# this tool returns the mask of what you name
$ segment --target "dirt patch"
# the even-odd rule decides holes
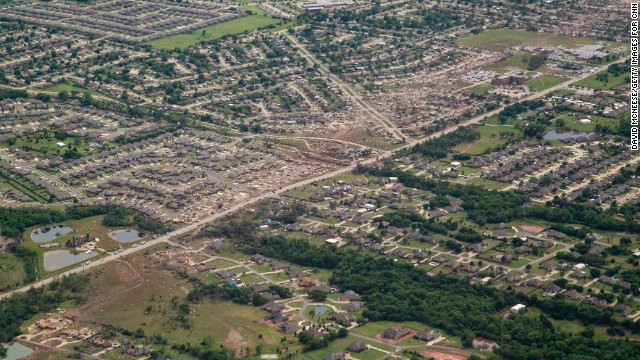
[[[235,329],[229,328],[229,332],[224,344],[231,348],[236,349],[236,355],[242,355],[242,349],[250,346],[250,343],[237,331]]]
[[[534,225],[522,225],[521,228],[522,230],[533,234],[537,234],[546,229],[543,227],[538,226]]]
[[[466,356],[454,354],[446,353],[431,351],[423,351],[419,354],[428,359],[432,358],[436,360],[467,360],[470,359]]]

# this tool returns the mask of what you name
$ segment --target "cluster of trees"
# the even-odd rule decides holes
[[[339,338],[343,338],[347,337],[349,333],[346,328],[341,328],[337,331],[330,331],[324,334],[322,338],[316,338],[310,334],[306,332],[299,332],[298,338],[303,345],[303,352],[306,352],[316,350],[327,347],[331,342]]]
[[[232,360],[236,359],[236,357],[233,349],[228,348],[221,345],[219,347],[207,346],[202,346],[194,345],[190,343],[184,344],[175,344],[170,347],[173,349],[190,355],[194,358],[202,360]],[[152,355],[161,355],[156,353],[152,353]]]
[[[519,114],[523,113],[529,110],[533,110],[544,106],[544,101],[540,100],[527,100],[515,103],[506,107],[498,113],[498,119],[500,123],[505,123],[509,121],[516,118]]]
[[[254,306],[260,306],[265,304],[269,301],[258,294],[255,294],[251,288],[247,287],[239,287],[227,284],[220,286],[216,284],[201,284],[187,294],[187,300],[194,303],[200,303],[207,298],[231,301],[239,304],[246,305],[250,304]]]
[[[454,184],[448,182],[429,179],[413,175],[400,170],[388,167],[380,168],[358,166],[354,172],[376,176],[397,177],[405,186],[430,191],[438,195],[449,195],[460,198],[464,203],[464,208],[470,219],[480,226],[490,223],[510,222],[517,219],[530,218],[542,219],[554,223],[572,223],[579,224],[596,229],[635,232],[640,231],[640,224],[633,220],[633,216],[628,216],[623,220],[618,219],[599,208],[592,207],[558,198],[554,199],[546,204],[532,204],[528,196],[512,191],[500,191],[489,190],[479,186]]]
[[[417,144],[405,153],[418,153],[428,158],[434,159],[438,159],[447,157],[450,148],[460,144],[472,142],[480,139],[481,135],[474,127],[461,127],[461,128],[437,138]]]
[[[9,99],[28,98],[28,95],[26,91],[22,90],[13,89],[5,88],[0,88],[0,100]]]
[[[78,205],[61,209],[55,208],[29,208],[25,207],[17,208],[0,207],[0,232],[5,236],[16,238],[20,238],[26,228],[38,225],[44,225],[71,220],[77,220],[98,215],[105,215],[103,222],[104,226],[137,226],[145,230],[155,232],[163,232],[168,230],[167,225],[155,220],[150,219],[137,212],[119,206],[111,205],[98,205],[82,206]]]
[[[343,259],[335,270],[330,280],[342,288],[352,289],[362,295],[367,305],[363,316],[372,320],[406,321],[417,320],[442,329],[455,336],[460,336],[465,346],[470,346],[474,336],[480,336],[497,341],[501,345],[496,351],[496,356],[505,359],[597,359],[605,355],[615,358],[632,358],[640,348],[640,344],[628,341],[608,340],[593,340],[593,334],[570,334],[556,331],[552,323],[543,315],[537,318],[520,315],[512,315],[504,319],[496,313],[515,303],[523,303],[541,308],[557,319],[577,319],[587,324],[611,325],[620,327],[634,324],[617,324],[613,318],[610,309],[593,309],[581,304],[569,303],[555,299],[540,301],[533,297],[469,284],[467,280],[453,276],[439,275],[433,278],[425,276],[423,271],[408,264],[399,264],[387,259],[380,259],[354,252],[345,252]]]
[[[158,220],[152,219],[136,211],[122,207],[118,207],[110,206],[103,220],[103,225],[111,227],[132,226],[136,226],[144,230],[156,233],[162,233],[171,230],[170,226]]]
[[[324,268],[334,270],[329,281],[343,289],[351,289],[362,295],[367,305],[362,316],[374,321],[420,321],[441,329],[454,336],[459,336],[465,346],[469,346],[476,335],[497,341],[501,345],[494,356],[506,359],[529,359],[552,358],[575,359],[597,359],[605,354],[618,358],[629,358],[640,349],[640,345],[633,342],[613,340],[595,340],[593,331],[586,330],[579,334],[571,334],[557,331],[546,316],[561,320],[578,320],[587,325],[602,325],[629,331],[633,333],[640,332],[640,326],[628,320],[619,321],[614,318],[611,309],[599,309],[578,303],[566,302],[562,298],[542,299],[511,291],[504,291],[472,284],[464,277],[460,277],[455,274],[427,277],[423,270],[404,263],[398,263],[363,252],[350,249],[316,246],[303,239],[287,240],[282,237],[269,234],[241,242],[232,238],[248,253],[258,252],[305,266]],[[512,315],[504,319],[498,313],[517,302],[542,309],[546,314],[537,318],[521,315]],[[393,213],[385,217],[398,225],[421,227],[422,222],[415,218],[403,220],[405,214]],[[213,286],[216,292],[225,292],[224,288]],[[311,348],[319,345],[313,341]]]
[[[544,65],[545,61],[547,60],[547,56],[543,54],[535,54],[528,59],[527,65],[527,69],[530,70],[535,70]]]
[[[21,334],[20,326],[25,321],[40,313],[49,312],[56,308],[62,303],[68,301],[82,301],[82,297],[79,294],[86,288],[87,282],[86,276],[82,275],[73,274],[55,281],[43,288],[31,289],[24,293],[18,293],[6,299],[0,300],[0,343],[9,342],[15,337]],[[6,349],[0,346],[0,357],[6,355]]]

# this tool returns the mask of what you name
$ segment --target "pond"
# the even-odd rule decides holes
[[[53,271],[61,269],[65,267],[85,261],[99,255],[95,252],[84,252],[76,254],[73,253],[68,250],[57,250],[55,251],[51,251],[44,253],[44,266],[46,271]]]
[[[22,359],[30,355],[33,351],[32,349],[17,342],[15,342],[8,345],[3,345],[8,351],[7,355],[6,360],[15,360]]]
[[[329,309],[325,306],[318,306],[313,310],[313,314],[316,315],[320,315],[326,313]]]
[[[131,243],[139,240],[144,238],[145,234],[136,230],[132,229],[124,229],[109,233],[110,238],[117,241],[121,243]]]
[[[39,243],[43,243],[48,242],[54,240],[59,237],[73,231],[73,227],[63,224],[47,227],[43,227],[32,231],[31,238],[34,242]]]
[[[556,140],[573,139],[583,137],[589,137],[595,133],[587,132],[570,131],[566,132],[558,132],[555,130],[551,130],[543,136],[543,140]]]

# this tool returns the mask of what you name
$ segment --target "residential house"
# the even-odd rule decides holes
[[[341,313],[333,313],[327,317],[329,318],[327,319],[331,320],[340,325],[347,327],[352,326],[350,325],[356,321],[356,320],[354,316],[349,314]]]
[[[285,306],[274,302],[275,301],[272,301],[266,304],[261,307],[262,309],[272,313],[280,312],[280,311],[284,310]]]
[[[267,258],[259,254],[256,254],[251,257],[251,261],[252,261],[258,265],[263,264],[270,262],[270,259]]]
[[[560,287],[554,284],[547,284],[542,287],[543,290],[546,295],[554,295],[562,290]]]
[[[332,353],[324,357],[323,360],[345,360],[345,354],[341,352],[335,352],[337,353]]]
[[[352,352],[359,353],[367,350],[368,348],[368,346],[362,342],[353,342],[347,346],[347,351]]]
[[[363,302],[359,301],[352,301],[347,305],[342,308],[344,310],[350,312],[356,312],[363,308],[364,304]]]
[[[572,300],[577,301],[582,300],[584,297],[584,295],[580,293],[575,290],[570,290],[564,293],[564,295],[565,295]]]
[[[418,340],[425,342],[429,342],[438,338],[441,336],[440,333],[430,331],[420,330],[422,331],[417,331],[414,337]]]
[[[401,326],[402,327],[393,328],[389,328],[385,330],[382,334],[382,337],[388,339],[397,340],[401,338],[410,334],[411,333],[411,329],[407,327]]]
[[[284,270],[288,268],[289,266],[288,264],[280,262],[276,262],[271,264],[271,269],[274,271]]]
[[[361,300],[361,298],[358,294],[351,290],[348,290],[344,292],[341,298],[342,301],[357,301]]]
[[[278,328],[280,328],[278,329],[286,334],[294,334],[298,331],[300,330],[299,326],[293,323],[289,322],[285,322],[281,324],[280,324]]]

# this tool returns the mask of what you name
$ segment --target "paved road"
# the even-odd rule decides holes
[[[284,187],[252,198],[242,203],[233,206],[219,213],[214,214],[197,222],[175,230],[137,247],[127,249],[118,254],[110,255],[92,262],[88,265],[82,266],[63,272],[58,276],[65,276],[74,273],[78,273],[101,265],[145,249],[160,243],[169,243],[172,238],[183,235],[200,227],[213,222],[266,199],[277,196],[294,189],[350,172],[355,169],[358,164],[366,165],[374,163],[379,159],[391,157],[395,152],[388,151],[380,153],[376,158],[371,158],[316,177],[301,181]],[[419,142],[439,137],[462,127],[477,123],[500,112],[505,107],[501,107],[489,112],[472,118],[468,120],[436,132],[422,139],[408,141],[397,150],[408,148]],[[537,99],[559,89],[566,87],[593,74],[589,73],[562,83],[544,91],[530,95],[519,100],[520,101]],[[51,277],[0,295],[0,300],[16,292],[25,292],[34,287],[40,287],[50,283],[58,277]],[[610,65],[604,65],[598,68],[595,72],[604,70]],[[624,62],[625,58],[614,62],[617,63]]]

